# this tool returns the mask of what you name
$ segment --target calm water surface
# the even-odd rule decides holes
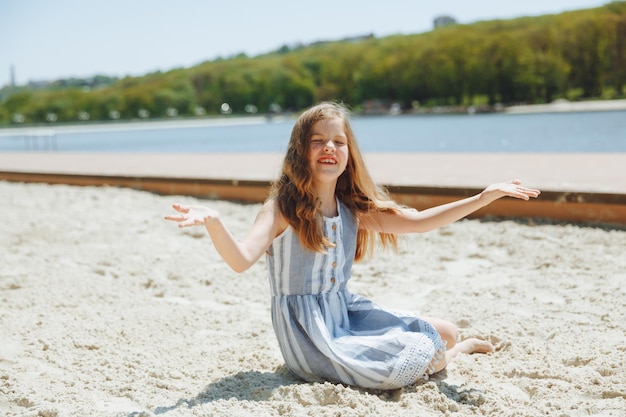
[[[366,152],[526,152],[536,153],[565,152],[585,153],[596,152],[626,152],[626,111],[538,114],[514,115],[503,114],[353,117],[352,125],[362,150]],[[136,123],[100,127],[88,132],[74,131],[57,127],[54,136],[44,139],[28,139],[24,134],[33,130],[0,130],[0,151],[49,150],[67,152],[141,152],[145,153],[246,152],[284,152],[295,119],[264,122],[244,125],[192,126],[173,122],[166,128],[144,124],[138,129]]]

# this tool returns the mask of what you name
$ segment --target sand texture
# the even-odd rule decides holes
[[[374,259],[356,265],[350,288],[389,308],[414,310],[456,322],[464,336],[489,337],[500,349],[489,355],[462,355],[434,380],[392,392],[376,392],[327,383],[302,383],[285,369],[272,328],[269,307],[269,289],[263,260],[241,275],[231,271],[215,252],[203,228],[181,230],[163,218],[173,202],[197,202],[190,197],[165,197],[127,189],[57,186],[0,182],[1,209],[0,238],[0,415],[13,416],[453,416],[626,416],[626,231],[578,226],[516,222],[462,221],[433,232],[403,237],[399,253],[379,252]],[[243,238],[259,207],[218,201],[202,201],[219,210],[235,235]]]

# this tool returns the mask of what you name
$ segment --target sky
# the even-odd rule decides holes
[[[272,51],[284,45],[306,44],[320,40],[335,40],[347,37],[370,34],[380,37],[391,35],[421,33],[431,30],[433,19],[440,15],[449,15],[463,24],[486,20],[542,15],[602,6],[611,0],[551,0],[493,1],[473,0],[317,0],[313,1],[281,0],[110,0],[106,1],[50,0],[0,0],[0,87],[10,84],[12,67],[16,84],[22,85],[30,81],[52,80],[71,77],[86,78],[97,74],[122,77],[127,75],[136,76],[151,72],[191,66],[220,57],[229,57],[241,53],[253,56]]]

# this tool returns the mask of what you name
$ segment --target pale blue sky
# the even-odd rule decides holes
[[[49,80],[72,76],[83,77],[98,74],[121,76],[142,74],[153,71],[192,66],[201,62],[244,52],[251,56],[274,50],[285,44],[307,43],[372,33],[379,37],[395,34],[419,33],[431,30],[433,17],[447,13],[462,23],[560,12],[601,6],[610,0],[525,0],[521,1],[485,0],[345,0],[286,1],[282,0],[168,0],[113,0],[94,2],[71,0],[0,0],[0,86],[9,84],[11,64],[15,67],[16,83],[23,84],[32,80]]]

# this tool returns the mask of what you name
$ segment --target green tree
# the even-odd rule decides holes
[[[8,121],[12,119],[14,115],[19,114],[25,115],[28,111],[28,109],[32,104],[35,100],[34,97],[34,93],[27,91],[23,91],[12,94],[8,97],[1,107]]]
[[[120,112],[120,118],[163,117],[174,114],[191,115],[199,105],[209,113],[218,113],[222,103],[228,102],[235,113],[244,113],[247,104],[255,104],[263,113],[275,102],[285,109],[298,110],[320,100],[341,100],[357,107],[364,101],[399,102],[408,108],[415,100],[427,105],[472,104],[477,97],[487,98],[490,103],[549,102],[559,97],[572,96],[572,91],[580,91],[583,98],[601,97],[609,90],[622,97],[626,83],[626,1],[617,1],[598,8],[544,16],[492,21],[452,26],[420,34],[354,41],[320,42],[313,45],[287,48],[253,58],[241,54],[227,59],[218,59],[190,68],[121,79],[97,76],[92,79],[68,79],[35,88],[0,89],[0,123],[13,123],[14,114],[24,115],[28,124],[46,122],[53,113],[58,121],[77,121],[80,115],[89,114],[91,120],[108,120],[114,110]]]
[[[619,96],[623,96],[626,85],[626,2],[613,2],[606,7],[613,12],[609,19],[610,40],[610,46],[608,50],[610,64],[607,73],[607,84],[614,88]]]
[[[569,81],[569,88],[580,87],[583,91],[583,98],[597,97],[601,94],[604,83],[604,73],[606,66],[606,42],[601,23],[592,17],[584,17],[565,28],[563,33],[564,39],[564,45],[563,52],[565,59],[571,66]]]

